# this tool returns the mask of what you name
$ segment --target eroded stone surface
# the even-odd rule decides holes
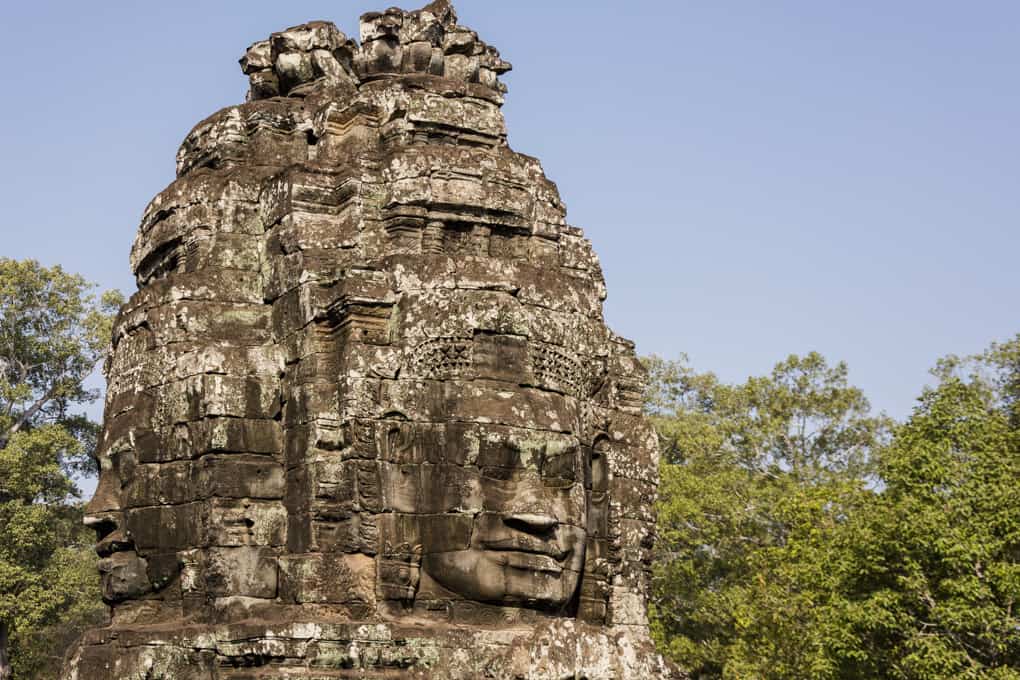
[[[601,316],[605,289],[597,258],[580,230],[565,224],[565,207],[536,160],[510,150],[500,109],[506,89],[498,78],[511,66],[457,19],[449,3],[438,0],[420,10],[364,14],[359,43],[324,21],[294,27],[251,46],[240,63],[251,84],[247,103],[220,111],[194,127],[177,154],[178,179],[152,201],[143,218],[130,260],[140,286],[116,323],[101,450],[102,476],[87,519],[98,531],[104,597],[112,608],[110,626],[90,633],[67,663],[66,680],[318,678],[672,678],[650,644],[645,620],[657,477],[656,439],[640,414],[642,375],[631,344],[609,332]]]

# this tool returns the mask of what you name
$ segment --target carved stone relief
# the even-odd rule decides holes
[[[673,678],[651,646],[645,619],[657,478],[656,438],[640,414],[642,373],[631,344],[610,333],[601,316],[605,287],[597,258],[580,230],[566,225],[564,203],[536,160],[510,150],[501,112],[509,63],[458,21],[448,1],[438,0],[413,13],[394,9],[363,15],[359,43],[324,21],[293,27],[252,45],[240,62],[251,83],[247,102],[215,113],[188,134],[177,156],[178,178],[146,209],[130,259],[139,286],[116,323],[101,448],[102,476],[87,518],[98,534],[103,596],[112,611],[110,626],[90,632],[66,665],[65,679],[446,678]]]

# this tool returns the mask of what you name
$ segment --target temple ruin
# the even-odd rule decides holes
[[[498,79],[511,66],[458,20],[447,0],[437,0],[421,10],[365,14],[357,43],[328,22],[314,22],[284,30],[250,46],[240,63],[251,85],[247,103],[223,109],[197,125],[179,148],[176,180],[152,201],[142,219],[130,261],[139,286],[116,322],[100,451],[103,472],[86,521],[97,530],[104,600],[111,606],[110,626],[89,632],[66,663],[64,680],[239,680],[355,678],[489,678],[642,680],[677,677],[651,645],[646,618],[658,460],[656,436],[641,414],[643,375],[632,344],[608,331],[601,312],[606,290],[597,257],[580,229],[566,225],[564,205],[536,159],[510,150],[500,108],[507,88]]]

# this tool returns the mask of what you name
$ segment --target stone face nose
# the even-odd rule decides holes
[[[85,526],[93,526],[104,514],[121,510],[120,495],[120,478],[116,471],[108,465],[104,464],[100,474],[99,481],[95,493],[85,507]]]
[[[96,552],[102,557],[122,548],[128,541],[122,530],[123,519],[119,494],[119,479],[114,470],[106,469],[101,472],[100,479],[96,492],[85,508],[83,524],[96,532]]]

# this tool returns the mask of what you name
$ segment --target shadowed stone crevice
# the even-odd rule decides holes
[[[112,611],[108,626],[90,631],[68,658],[61,679],[240,680],[299,678],[464,678],[634,680],[683,677],[654,652],[646,623],[658,464],[656,433],[641,416],[643,373],[632,344],[610,332],[602,318],[605,285],[598,260],[582,231],[567,224],[564,204],[537,160],[509,149],[502,111],[508,62],[459,21],[449,1],[437,0],[420,10],[365,13],[356,42],[328,21],[304,23],[254,43],[239,62],[251,85],[246,102],[219,111],[195,126],[178,149],[176,180],[153,199],[143,215],[130,260],[139,287],[115,322],[99,454],[102,473],[86,522],[96,528],[103,596]]]

